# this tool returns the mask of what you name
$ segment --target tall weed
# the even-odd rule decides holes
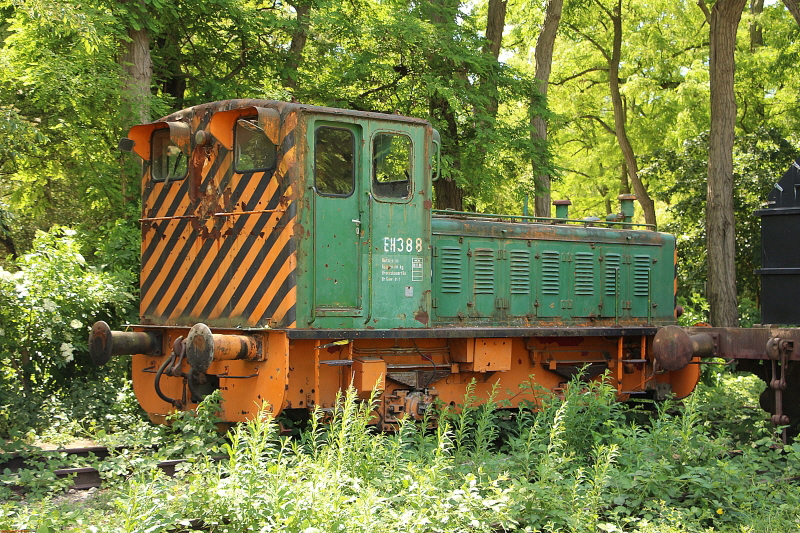
[[[235,427],[223,449],[227,458],[217,463],[201,456],[172,478],[139,467],[130,481],[113,489],[114,509],[109,512],[118,531],[188,530],[192,523],[210,531],[363,532],[497,532],[501,531],[670,533],[791,531],[800,528],[796,510],[800,505],[800,445],[782,446],[770,435],[733,448],[726,432],[712,431],[698,399],[663,404],[647,419],[614,401],[615,391],[603,383],[585,383],[575,378],[560,397],[539,395],[537,410],[521,409],[515,413],[479,406],[471,387],[460,408],[440,411],[436,429],[427,421],[402,420],[394,434],[374,434],[374,400],[360,401],[354,391],[345,392],[327,416],[317,410],[304,433],[294,440],[279,436],[277,423],[266,415]],[[59,513],[36,517],[0,505],[0,527],[33,529]]]

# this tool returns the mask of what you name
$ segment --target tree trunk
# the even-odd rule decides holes
[[[463,211],[463,190],[459,187],[455,181],[449,178],[442,178],[434,182],[434,189],[436,197],[436,209],[451,209],[457,211]]]
[[[536,43],[535,54],[535,94],[530,101],[531,117],[531,138],[534,146],[547,144],[547,123],[543,117],[533,112],[536,106],[536,101],[541,97],[546,102],[547,93],[552,64],[554,44],[562,13],[563,0],[548,0],[544,21]],[[551,217],[551,197],[550,192],[551,178],[549,174],[536,174],[536,169],[532,168],[535,178],[535,199],[534,212],[537,217]]]
[[[450,145],[450,151],[456,154],[460,152],[458,130],[458,125],[455,113],[446,97],[435,94],[430,97],[430,113],[432,117],[436,117],[444,123],[445,127],[442,139]],[[458,185],[455,180],[449,177],[442,177],[433,183],[435,194],[435,208],[440,209],[450,209],[463,212],[463,190]],[[457,171],[460,165],[460,161],[454,160],[451,165]]]
[[[429,103],[430,116],[436,118],[439,123],[445,125],[442,134],[443,140],[442,153],[452,154],[456,156],[461,153],[460,146],[460,138],[456,113],[446,96],[437,92],[430,96]],[[449,25],[453,24],[458,16],[460,4],[460,0],[432,0],[421,4],[424,12],[432,24],[440,29],[443,34],[450,32]],[[463,199],[464,192],[454,179],[447,177],[442,177],[434,182],[435,204],[436,209],[450,209],[458,211],[464,211]],[[455,77],[455,67],[450,59],[440,54],[432,53],[427,56],[428,67],[433,72],[447,72]],[[453,157],[452,162],[452,169],[458,174],[461,162],[459,157]]]
[[[486,30],[486,42],[482,52],[490,57],[492,62],[497,63],[502,45],[503,32],[505,25],[505,21],[507,9],[507,0],[489,0]],[[485,115],[490,123],[484,124],[484,127],[493,127],[493,121],[496,116],[498,109],[498,97],[496,84],[493,71],[489,71],[481,79],[481,87],[486,87],[488,103],[485,110]]]
[[[489,0],[487,17],[486,36],[487,43],[484,49],[484,53],[489,53],[497,61],[501,48],[507,8],[507,0]]]
[[[123,98],[131,111],[131,123],[146,123],[150,121],[150,109],[151,85],[153,70],[153,65],[150,53],[150,41],[148,31],[145,27],[138,30],[130,28],[127,32],[127,40],[122,41],[122,53],[120,59],[125,78],[123,82],[124,94]]]
[[[800,25],[800,5],[797,0],[783,0],[784,5],[785,5],[792,15],[796,22]]]
[[[298,75],[297,71],[300,65],[302,58],[302,54],[307,41],[310,23],[311,1],[289,1],[288,3],[295,9],[296,19],[296,27],[293,33],[288,53],[283,79],[284,86],[293,90],[297,90],[298,79]]]
[[[763,13],[764,4],[764,0],[750,0],[750,12],[753,17],[749,30],[750,36],[750,52],[754,53],[763,46],[763,28],[758,16]],[[765,104],[763,98],[756,98],[751,104],[755,118],[755,124],[762,124],[766,115]],[[762,94],[766,91],[763,83],[756,83]],[[744,123],[741,127],[745,128]]]
[[[183,73],[182,60],[179,55],[180,45],[178,41],[179,35],[176,33],[169,33],[158,39],[158,49],[162,50],[162,65],[163,71],[159,77],[163,78],[162,85],[162,89],[164,93],[170,95],[174,100],[174,104],[177,109],[181,109],[185,107],[184,100],[187,87],[187,76]],[[164,50],[170,50],[174,52],[165,55]]]
[[[736,115],[734,85],[736,32],[747,0],[717,0],[710,13],[710,52],[709,56],[711,123],[709,150],[706,217],[708,270],[708,295],[711,325],[719,327],[734,327],[738,325],[735,267],[735,239],[733,193],[733,151]]]
[[[613,45],[611,58],[609,62],[609,85],[614,112],[615,132],[636,197],[644,212],[646,224],[656,225],[655,206],[638,174],[638,166],[634,152],[626,133],[626,114],[619,86],[619,66],[621,58],[622,29],[621,0],[618,0],[611,15],[613,27]]]
[[[628,178],[628,174],[627,165],[623,162],[620,175],[620,180],[619,195],[626,194],[631,194],[630,183]]]
[[[764,0],[750,0],[750,13],[755,16],[750,26],[750,51],[754,52],[763,45],[763,28],[757,16],[763,13],[764,5]]]

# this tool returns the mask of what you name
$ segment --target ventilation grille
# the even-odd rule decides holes
[[[549,295],[560,295],[560,253],[556,251],[544,251],[541,253],[542,261],[542,294]]]
[[[646,297],[649,296],[650,282],[650,272],[651,258],[646,255],[634,255],[634,295]]]
[[[510,276],[511,294],[530,294],[530,251],[526,250],[510,250]]]
[[[590,296],[594,294],[594,254],[587,252],[579,252],[575,254],[575,295]]]
[[[605,295],[610,296],[616,296],[617,292],[617,280],[619,273],[621,261],[621,255],[616,253],[609,253],[604,256],[605,262]]]
[[[460,293],[462,290],[462,272],[461,247],[446,246],[441,249],[441,293]]]
[[[495,267],[494,252],[491,248],[479,248],[474,250],[473,254],[475,266],[475,294],[494,294],[494,271]]]

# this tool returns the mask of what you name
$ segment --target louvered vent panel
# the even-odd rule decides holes
[[[560,295],[560,253],[556,251],[545,251],[541,253],[542,261],[542,294],[549,295]]]
[[[650,272],[651,258],[646,255],[634,255],[634,295],[647,297],[649,293]]]
[[[475,294],[494,294],[494,273],[495,267],[494,250],[487,248],[479,248],[474,250],[473,254],[475,266]]]
[[[460,293],[462,290],[462,272],[461,247],[444,246],[441,250],[441,293]]]
[[[620,254],[614,253],[609,253],[604,256],[605,266],[605,295],[610,296],[615,296],[617,292],[617,276],[620,268],[621,260]]]
[[[587,252],[579,252],[575,254],[575,294],[582,296],[592,296],[594,293],[594,254]]]
[[[511,294],[530,294],[530,251],[526,250],[512,250],[510,253],[510,274]]]
[[[589,296],[594,294],[594,254],[587,252],[579,252],[575,254],[575,294]]]

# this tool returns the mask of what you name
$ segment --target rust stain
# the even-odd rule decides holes
[[[429,199],[427,199],[423,201],[423,208],[427,210],[430,210],[432,207],[432,201]]]
[[[189,177],[190,181],[189,190],[189,197],[192,202],[197,201],[200,193],[199,189],[202,178],[202,170],[205,162],[208,156],[206,149],[202,146],[195,146],[190,159],[189,168]]]
[[[232,194],[229,187],[223,191],[223,197],[224,211],[229,212],[234,212],[234,205],[232,199]]]
[[[426,311],[422,310],[421,310],[416,313],[414,317],[416,321],[417,321],[424,325],[427,325],[429,321],[429,315]]]
[[[548,340],[559,346],[577,346],[581,345],[584,341],[584,337],[555,337]]]

